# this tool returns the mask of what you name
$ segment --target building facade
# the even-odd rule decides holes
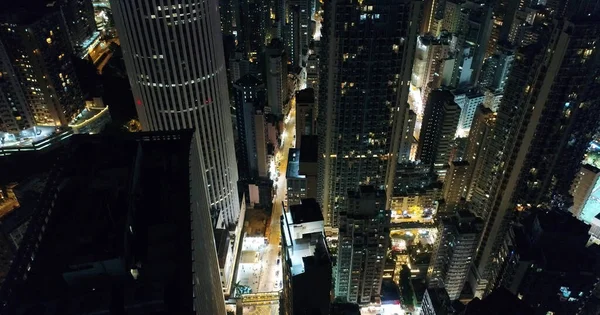
[[[479,280],[476,291],[482,294],[489,291],[494,283],[504,259],[499,253],[506,236],[508,224],[515,212],[525,210],[532,205],[549,204],[558,207],[564,207],[561,200],[567,195],[572,181],[579,169],[581,161],[591,139],[592,130],[597,129],[597,120],[590,118],[599,115],[597,82],[594,78],[599,63],[594,56],[595,50],[589,45],[596,40],[600,27],[596,16],[580,17],[574,22],[558,21],[552,25],[553,31],[546,40],[525,48],[517,54],[506,87],[493,132],[493,140],[485,144],[488,153],[485,158],[482,174],[474,190],[474,211],[487,221],[476,260]]]
[[[319,109],[318,116],[319,147],[321,152],[319,195],[327,225],[338,226],[338,215],[346,206],[347,191],[356,189],[357,185],[374,185],[391,193],[401,141],[413,141],[401,136],[409,110],[407,108],[408,92],[420,17],[421,3],[417,1],[363,1],[357,4],[347,0],[337,0],[325,2],[321,44]]]
[[[238,145],[236,147],[236,151],[238,159],[238,170],[240,179],[245,180],[255,178],[259,176],[266,176],[266,135],[264,117],[263,111],[265,99],[265,87],[263,83],[253,75],[247,74],[235,82],[233,86]]]
[[[459,298],[467,278],[471,264],[473,260],[483,225],[483,220],[474,216],[470,211],[459,211],[454,216],[442,219],[439,225],[439,236],[434,248],[428,273],[428,283],[429,287],[434,287],[445,288],[451,300],[454,300]]]
[[[437,171],[444,169],[448,163],[452,140],[454,139],[460,116],[461,110],[454,100],[454,96],[450,91],[442,90],[435,90],[430,95],[425,110],[419,141],[419,145],[417,155],[421,162],[432,167]]]
[[[349,303],[367,304],[371,302],[376,302],[380,295],[381,286],[389,240],[389,230],[390,216],[389,211],[385,210],[386,198],[385,191],[376,189],[371,186],[360,186],[357,191],[349,191],[347,200],[348,204],[346,211],[340,213],[340,223],[337,267],[337,275],[335,279],[335,296],[345,298]]]

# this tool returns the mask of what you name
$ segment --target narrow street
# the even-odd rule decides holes
[[[281,239],[280,220],[282,213],[282,203],[285,199],[287,187],[286,182],[286,171],[289,149],[295,147],[295,102],[292,100],[290,111],[284,123],[284,131],[282,132],[283,144],[278,153],[276,159],[276,167],[279,172],[279,176],[275,182],[276,188],[273,204],[272,214],[269,228],[270,232],[268,240],[268,245],[264,252],[262,262],[262,272],[259,278],[259,292],[264,292],[277,291],[281,289],[282,274],[281,269],[280,243]]]

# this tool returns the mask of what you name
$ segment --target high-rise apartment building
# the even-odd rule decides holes
[[[32,127],[35,123],[33,113],[26,98],[25,92],[19,81],[18,72],[12,64],[7,49],[0,40],[0,131],[7,132],[16,133],[22,130]]]
[[[492,133],[492,130],[495,125],[496,116],[492,110],[481,105],[479,105],[475,113],[471,126],[465,150],[464,158],[469,164],[471,177],[468,182],[468,185],[466,199],[470,201],[473,192],[474,184],[480,179],[485,155],[488,148],[484,145],[487,144]]]
[[[236,165],[233,134],[222,38],[216,0],[201,2],[186,0],[135,1],[113,0],[111,6],[122,46],[124,58],[140,122],[144,130],[173,130],[195,128],[198,134],[196,138],[196,148],[199,157],[202,203],[201,210],[211,212],[214,227],[232,226],[238,222],[240,207],[237,188],[238,174]]]
[[[98,41],[100,35],[97,30],[92,0],[60,0],[61,11],[66,22],[73,51],[81,57],[87,56],[88,50],[94,43]]]
[[[287,73],[287,54],[286,54],[283,42],[279,39],[275,37],[267,47],[265,51],[266,67],[267,99],[268,106],[270,107],[271,113],[277,116],[281,116],[288,113],[287,112],[285,105],[288,95]]]
[[[411,71],[419,24],[421,2],[409,0],[394,1],[390,0],[378,1],[367,0],[357,3],[346,0],[337,0],[324,3],[324,23],[322,31],[320,62],[320,90],[318,116],[319,148],[321,152],[319,193],[327,225],[338,226],[338,213],[346,207],[347,192],[362,184],[374,185],[391,193],[400,143],[413,141],[412,137],[401,136],[405,127],[406,117],[410,112],[407,102]]]
[[[411,81],[414,86],[421,89],[422,98],[425,103],[429,93],[433,90],[440,88],[445,64],[444,61],[448,56],[450,49],[449,42],[449,38],[446,34],[438,39],[430,35],[421,36],[417,42],[417,49],[414,62]]]
[[[345,298],[348,302],[366,304],[371,302],[380,295],[381,285],[389,239],[390,212],[385,209],[386,201],[386,191],[378,190],[372,186],[361,186],[355,191],[348,191],[347,205],[346,210],[340,213],[339,236],[337,268],[337,275],[335,279],[335,296]]]
[[[72,59],[73,52],[66,25],[58,4],[49,4],[34,2],[30,5],[24,3],[7,2],[0,4],[0,71],[3,83],[1,86],[4,96],[0,97],[0,112],[7,126],[6,130],[16,131],[32,124],[59,126],[66,126],[83,108],[85,104],[76,75]]]
[[[438,238],[435,245],[428,271],[428,285],[431,287],[438,287],[445,288],[451,300],[458,299],[463,288],[468,275],[469,269],[475,253],[481,232],[483,228],[483,221],[468,211],[462,211],[458,212],[452,217],[442,219],[439,224],[438,233]]]
[[[471,168],[469,162],[465,161],[451,161],[448,171],[445,177],[443,189],[444,206],[443,210],[438,208],[438,213],[444,213],[444,215],[451,215],[458,211],[466,199],[467,196],[468,184],[471,178],[470,173]]]
[[[265,87],[263,83],[253,75],[247,74],[234,83],[233,88],[238,138],[237,153],[240,179],[246,180],[254,178],[267,176],[266,169],[267,164],[266,155],[266,124],[264,121],[264,107]]]
[[[497,51],[491,56],[486,59],[482,69],[482,73],[479,79],[479,83],[480,87],[489,89],[495,91],[503,91],[514,59],[514,50],[499,46]]]
[[[450,91],[444,90],[435,90],[430,95],[425,110],[418,147],[417,156],[422,162],[432,167],[436,170],[441,170],[449,163],[449,155],[451,147],[451,143],[455,136],[461,110],[454,100],[454,96]]]
[[[473,192],[474,211],[487,222],[477,256],[478,294],[489,290],[494,283],[503,259],[498,255],[505,238],[508,224],[513,213],[533,205],[545,203],[561,207],[561,196],[567,196],[572,181],[578,170],[592,133],[597,127],[597,118],[600,109],[596,75],[599,65],[592,44],[600,32],[600,24],[596,16],[581,16],[574,22],[554,22],[552,32],[536,45],[528,47],[516,55],[514,65],[508,80],[491,139],[485,144],[486,152],[482,173]]]

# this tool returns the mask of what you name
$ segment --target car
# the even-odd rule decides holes
[[[277,265],[281,264],[280,263],[280,259],[278,257],[277,261]]]

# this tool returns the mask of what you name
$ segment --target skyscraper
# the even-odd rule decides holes
[[[473,192],[474,211],[487,222],[477,255],[478,293],[489,291],[495,280],[503,260],[498,252],[505,238],[508,224],[515,211],[521,211],[533,205],[546,204],[561,207],[560,197],[567,195],[572,181],[579,168],[593,131],[597,129],[597,118],[600,113],[597,72],[600,67],[593,44],[600,33],[600,24],[596,16],[579,16],[575,22],[557,21],[552,25],[553,31],[536,45],[527,47],[516,55],[513,67],[507,83],[492,137],[485,145],[487,150],[481,175]]]
[[[391,195],[400,142],[412,141],[412,137],[401,137],[401,133],[405,128],[406,117],[410,112],[407,108],[408,91],[419,24],[421,2],[409,0],[389,0],[379,1],[367,0],[356,3],[349,0],[336,0],[325,2],[321,58],[320,91],[318,113],[319,148],[321,152],[319,195],[327,224],[334,226],[338,225],[337,215],[346,205],[347,191],[356,189],[357,185],[368,184],[387,190]]]
[[[386,194],[384,190],[378,190],[371,186],[361,186],[355,191],[348,191],[346,211],[340,213],[340,225],[336,282],[335,289],[335,296],[345,298],[348,302],[363,304],[371,302],[374,297],[379,297],[387,250],[389,242],[389,232],[390,212],[385,210]]]
[[[140,121],[144,130],[172,130],[195,128],[198,134],[195,144],[200,156],[202,209],[210,212],[215,227],[231,226],[237,223],[240,210],[237,187],[238,174],[236,166],[232,123],[230,117],[229,97],[217,0],[201,2],[186,0],[175,1],[163,0],[150,2],[141,0],[112,0],[111,4],[122,47],[126,66]]]

